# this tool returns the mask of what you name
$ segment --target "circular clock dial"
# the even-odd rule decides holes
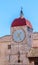
[[[13,37],[14,41],[19,42],[23,41],[25,37],[24,31],[22,30],[16,30],[13,35]]]

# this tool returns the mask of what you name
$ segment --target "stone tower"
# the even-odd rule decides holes
[[[33,31],[31,23],[26,19],[25,19],[23,15],[23,11],[21,9],[20,16],[21,17],[14,19],[14,20],[11,25],[10,31],[11,31],[10,35],[7,35],[0,38],[0,65],[29,65],[29,61],[27,55],[30,50],[32,45],[31,46],[32,42],[32,35]]]
[[[26,19],[25,19],[23,15],[23,11],[21,9],[20,16],[20,17],[15,19],[12,23],[11,26],[11,34],[12,38],[11,45],[11,49],[9,49],[11,54],[9,60],[10,58],[10,63],[13,64],[17,65],[18,63],[19,65],[22,64],[20,65],[24,64],[22,65],[29,64],[29,62],[27,56],[27,55],[30,50],[32,42],[32,35],[33,31],[31,23]]]

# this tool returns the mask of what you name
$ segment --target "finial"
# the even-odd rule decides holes
[[[22,11],[23,8],[21,6],[20,17],[23,18],[23,9]]]

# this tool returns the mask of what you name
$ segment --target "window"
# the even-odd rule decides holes
[[[11,49],[11,45],[8,45],[8,49]]]
[[[34,30],[29,27],[27,27],[27,30],[31,32]]]
[[[18,63],[20,63],[20,52],[18,50]]]
[[[20,59],[19,58],[18,63],[20,63]]]
[[[31,38],[31,35],[28,37]]]

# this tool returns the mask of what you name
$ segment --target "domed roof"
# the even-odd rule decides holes
[[[11,26],[11,27],[22,26],[26,25],[31,28],[32,28],[32,26],[30,22],[26,19],[23,17],[23,11],[21,9],[20,17],[15,19],[12,23]]]
[[[20,18],[22,17],[18,18],[17,18],[12,22],[11,27],[22,26],[26,25],[31,28],[32,28],[32,26],[30,22],[24,18]]]

